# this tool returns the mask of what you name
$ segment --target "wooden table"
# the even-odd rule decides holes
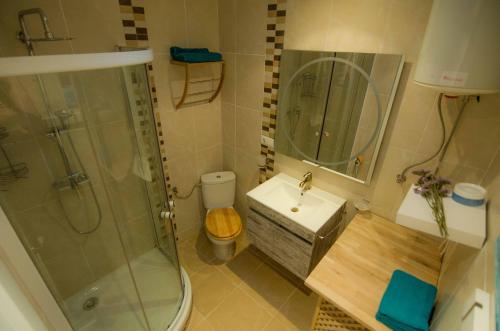
[[[306,280],[306,285],[325,299],[350,316],[368,329],[385,331],[389,329],[374,318],[384,292],[395,269],[401,269],[429,283],[436,285],[438,280],[441,264],[439,251],[440,239],[403,227],[373,214],[367,215],[357,214],[339,238],[311,273]]]

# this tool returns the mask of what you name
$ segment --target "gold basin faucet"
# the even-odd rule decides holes
[[[303,180],[299,183],[299,187],[304,191],[310,190],[311,189],[312,181],[312,174],[311,172],[307,172],[307,173],[303,175]]]

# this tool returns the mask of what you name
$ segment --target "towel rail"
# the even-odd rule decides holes
[[[213,101],[218,95],[222,89],[222,85],[224,81],[225,71],[225,62],[223,61],[206,62],[192,63],[171,60],[171,64],[180,66],[184,67],[185,77],[184,87],[182,95],[177,103],[174,108],[179,109],[186,106],[196,104],[209,103]],[[220,73],[219,77],[212,78],[208,79],[196,80],[191,77],[193,70],[191,69],[202,66],[210,65],[212,64],[220,64]],[[193,84],[197,84],[205,82],[214,82],[219,81],[217,88],[208,91],[196,92],[192,92],[190,91]],[[190,97],[207,93],[211,93],[211,96],[209,98],[202,100],[190,101],[188,100]]]

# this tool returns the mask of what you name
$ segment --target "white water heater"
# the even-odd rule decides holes
[[[500,0],[434,0],[432,9],[416,69],[414,80],[418,84],[437,89],[443,92],[458,94],[479,94],[500,92]]]

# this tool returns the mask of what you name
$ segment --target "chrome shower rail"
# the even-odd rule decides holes
[[[17,38],[26,45],[27,48],[30,55],[34,55],[33,43],[36,42],[62,41],[67,40],[71,40],[74,38],[68,37],[55,37],[52,33],[48,22],[48,18],[44,11],[40,8],[29,8],[31,9],[22,10],[18,12],[18,18],[21,29],[17,34]],[[41,21],[44,31],[45,37],[41,38],[32,38],[30,35],[24,18],[29,15],[38,15]]]

